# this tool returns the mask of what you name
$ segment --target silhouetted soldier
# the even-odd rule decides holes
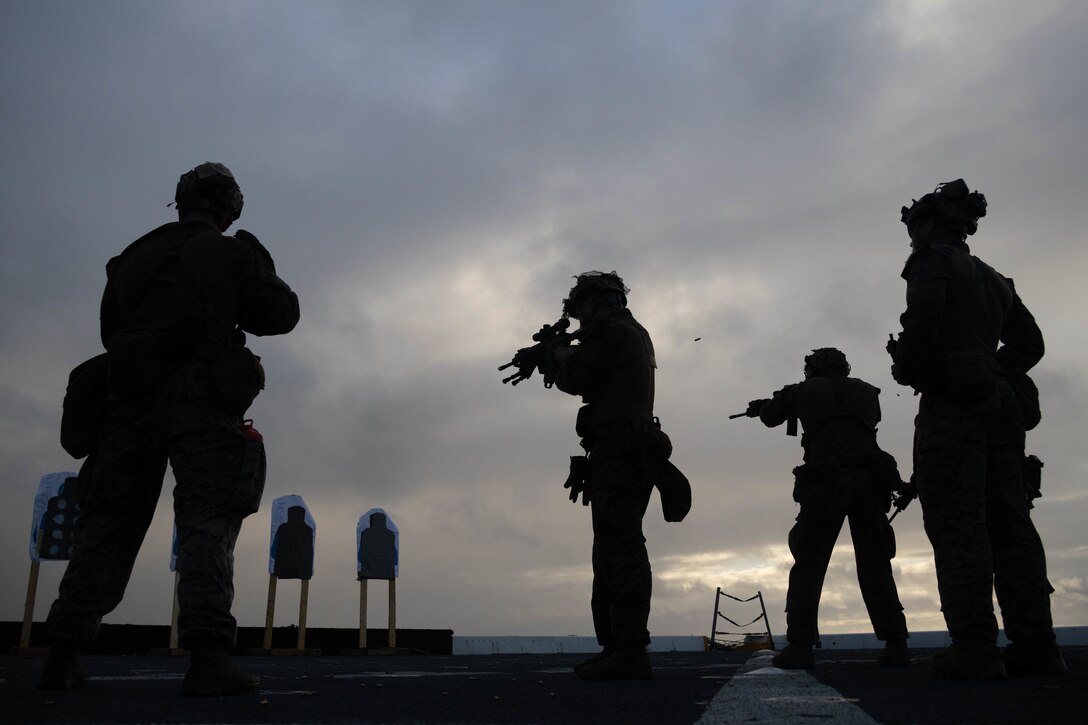
[[[305,508],[301,506],[292,506],[287,509],[288,519],[277,528],[274,540],[274,555],[275,559],[274,574],[278,579],[293,579],[308,580],[312,578],[314,553],[314,530],[305,521]]]
[[[121,601],[137,554],[156,507],[168,461],[175,476],[174,508],[179,548],[178,560],[181,645],[193,653],[182,689],[186,695],[216,695],[256,691],[258,679],[237,669],[226,654],[235,641],[236,623],[230,612],[233,598],[233,551],[243,518],[258,509],[264,483],[264,447],[257,433],[242,423],[241,416],[264,383],[257,358],[244,347],[244,331],[261,336],[291,332],[300,317],[297,297],[276,274],[272,257],[253,235],[240,230],[234,238],[222,234],[240,215],[244,198],[231,172],[221,164],[205,163],[181,176],[175,196],[179,221],[161,226],[128,246],[107,264],[107,283],[101,306],[101,336],[109,357],[109,401],[105,428],[80,477],[87,475],[70,561],[47,620],[54,644],[39,685],[47,689],[81,688],[86,678],[77,660],[80,649],[93,641],[101,618]]]
[[[358,555],[361,566],[359,577],[365,579],[375,579],[394,580],[396,576],[397,553],[396,548],[396,534],[388,528],[386,514],[376,512],[370,515],[370,526],[362,531]]]
[[[900,319],[903,328],[897,342],[889,342],[894,379],[922,393],[915,429],[915,479],[927,534],[933,547],[942,609],[953,645],[934,660],[933,675],[940,678],[1001,679],[1007,674],[1057,674],[1067,671],[1053,634],[1044,548],[1031,520],[1023,477],[1024,411],[1006,376],[1027,373],[1044,355],[1043,339],[1036,322],[1018,296],[1011,281],[971,254],[965,237],[976,232],[978,219],[986,214],[986,198],[959,180],[943,184],[901,211],[913,248],[902,274],[907,283],[907,307]],[[997,626],[990,595],[995,588],[1010,645],[1002,657],[996,646]]]
[[[844,354],[835,348],[820,348],[804,358],[804,381],[786,386],[768,399],[750,401],[747,413],[772,428],[789,420],[792,428],[799,418],[803,429],[804,464],[796,469],[793,498],[801,507],[788,539],[794,562],[790,572],[787,599],[787,646],[773,658],[774,666],[790,669],[815,667],[813,647],[818,641],[818,609],[826,571],[844,520],[848,520],[855,553],[858,580],[871,623],[879,640],[886,642],[880,665],[909,666],[908,633],[890,562],[895,554],[895,535],[886,517],[891,501],[890,485],[898,484],[898,473],[891,484],[873,471],[877,425],[881,418],[878,388],[849,375],[851,369]]]
[[[564,313],[580,321],[581,344],[557,350],[555,386],[569,394],[582,396],[584,403],[578,414],[576,430],[589,457],[590,474],[584,481],[572,482],[572,501],[580,494],[591,504],[593,535],[593,580],[591,605],[595,632],[603,652],[574,668],[581,679],[647,679],[653,675],[647,651],[652,577],[641,524],[652,489],[644,437],[653,424],[655,352],[649,335],[626,308],[628,291],[616,273],[589,272],[579,275],[564,304]]]

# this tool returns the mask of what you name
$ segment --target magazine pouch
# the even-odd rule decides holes
[[[228,414],[240,416],[246,412],[265,385],[264,370],[259,357],[242,344],[230,343],[212,365],[208,375],[208,395],[215,405]]]
[[[830,484],[837,478],[839,468],[837,460],[829,458],[822,461],[814,462],[807,462],[793,469],[794,476],[793,499],[800,504],[814,504],[825,498]]]

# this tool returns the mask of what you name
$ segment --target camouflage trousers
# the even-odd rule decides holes
[[[876,635],[881,640],[906,638],[908,633],[890,562],[896,553],[894,533],[885,515],[890,494],[875,488],[866,469],[844,468],[831,480],[798,494],[800,510],[789,536],[789,546],[795,562],[790,571],[786,606],[788,643],[815,645],[818,640],[818,609],[827,568],[844,520],[848,521],[854,549],[857,575],[863,599]]]
[[[595,453],[592,457],[591,502],[593,533],[592,567],[593,573],[591,608],[597,641],[603,647],[623,645],[644,646],[649,644],[648,621],[652,588],[652,575],[642,527],[642,521],[653,488],[647,467],[638,460],[622,456],[604,456]]]
[[[1044,548],[1031,518],[1023,477],[1024,432],[1022,418],[1010,388],[1001,380],[995,392],[984,400],[965,404],[934,393],[923,395],[916,420],[915,443],[915,475],[926,533],[933,547],[942,611],[951,637],[968,645],[990,645],[996,641],[997,625],[991,598],[995,590],[1008,639],[1025,644],[1054,643]]]
[[[233,598],[233,551],[243,518],[258,508],[263,487],[264,445],[241,434],[239,420],[213,409],[206,401],[164,397],[161,393],[110,402],[106,427],[99,444],[81,471],[81,513],[76,522],[72,554],[47,620],[53,640],[78,640],[84,647],[93,641],[102,617],[120,604],[159,498],[168,461],[172,467],[176,483],[173,494],[176,531],[179,615],[178,626],[182,647],[234,645],[237,624],[230,612]],[[169,597],[163,595],[164,611]]]

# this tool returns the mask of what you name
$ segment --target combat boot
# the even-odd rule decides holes
[[[1056,644],[1050,643],[1039,645],[1025,645],[1013,642],[1009,644],[1003,652],[1002,657],[1006,669],[1009,675],[1016,676],[1049,676],[1066,674],[1069,670]]]
[[[620,646],[598,659],[593,657],[576,668],[575,673],[580,679],[593,681],[612,680],[645,680],[652,679],[652,669],[649,657],[643,646]]]
[[[772,662],[773,666],[782,669],[814,669],[816,665],[813,653],[813,649],[811,645],[807,645],[792,643],[787,645],[784,649],[774,656]]]
[[[879,664],[882,666],[905,667],[911,664],[909,651],[906,640],[902,638],[888,639],[885,643],[885,647],[879,658]]]
[[[1008,677],[1000,652],[995,645],[983,645],[969,646],[956,641],[950,647],[934,656],[931,677],[937,679],[1002,680]]]
[[[608,645],[603,648],[601,652],[575,665],[574,670],[575,674],[577,674],[586,666],[597,662],[611,655],[611,653],[615,651],[616,647],[615,645]]]
[[[85,684],[87,677],[79,661],[79,654],[80,650],[78,642],[74,640],[58,640],[51,648],[46,664],[41,672],[38,687],[43,690],[69,690],[82,688]]]
[[[238,668],[224,651],[206,651],[194,652],[190,658],[190,665],[183,682],[182,694],[186,696],[204,697],[256,693],[260,682],[258,677],[247,673]]]

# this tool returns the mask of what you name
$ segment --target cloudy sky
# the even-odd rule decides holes
[[[402,534],[397,625],[474,634],[589,634],[590,513],[564,496],[567,456],[579,452],[572,424],[579,401],[532,380],[512,389],[495,369],[543,323],[556,320],[575,273],[616,269],[630,286],[630,307],[655,338],[659,363],[656,410],[694,487],[694,509],[683,524],[665,524],[655,497],[644,523],[655,576],[651,632],[708,635],[716,586],[743,599],[762,590],[775,634],[783,633],[788,531],[795,515],[789,470],[801,460],[798,440],[729,414],[801,377],[802,357],[814,347],[838,346],[858,375],[883,389],[881,440],[908,472],[915,398],[891,379],[883,345],[903,308],[902,264],[910,249],[898,208],[941,182],[963,177],[991,203],[971,248],[1010,277],[1042,326],[1049,350],[1036,371],[1045,418],[1028,448],[1045,460],[1044,493],[1033,514],[1047,547],[1056,624],[1088,623],[1087,450],[1088,343],[1084,334],[1088,256],[1081,217],[1088,194],[1088,3],[1059,1],[721,2],[65,2],[6,0],[0,4],[0,275],[0,572],[0,620],[22,618],[33,497],[41,474],[79,467],[58,445],[61,400],[70,367],[98,352],[98,309],[107,258],[166,220],[178,175],[207,159],[228,164],[247,198],[239,226],[260,236],[302,301],[302,322],[288,337],[253,339],[270,383],[250,412],[269,447],[270,472],[263,508],[245,524],[236,554],[236,615],[244,626],[264,622],[271,500],[286,493],[303,495],[318,525],[316,572],[309,591],[310,626],[358,626],[353,536],[357,519],[371,507],[386,508]],[[105,621],[166,624],[170,618],[170,476],[124,603]],[[900,549],[894,568],[912,629],[942,629],[930,551],[916,503],[895,521]],[[825,633],[868,630],[846,530],[829,570],[820,619]],[[63,566],[45,562],[38,590],[38,620],[54,596]],[[296,622],[298,584],[280,585],[276,624]],[[369,618],[384,622],[384,596],[376,596]],[[727,613],[743,622],[759,613],[738,605]]]

